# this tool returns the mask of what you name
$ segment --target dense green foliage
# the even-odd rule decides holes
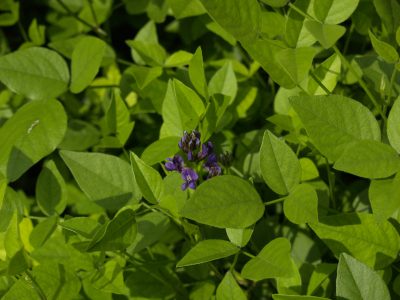
[[[268,299],[283,300],[339,299],[344,300],[379,300],[400,299],[400,62],[400,1],[394,0],[0,0],[0,298],[7,300],[215,299],[220,300]]]

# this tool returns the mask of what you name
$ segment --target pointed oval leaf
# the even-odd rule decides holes
[[[312,20],[308,20],[304,23],[307,29],[318,41],[326,50],[331,47],[346,33],[346,28],[343,26],[332,24],[325,24]]]
[[[375,52],[387,62],[390,63],[394,63],[398,61],[399,57],[399,55],[394,47],[387,43],[376,38],[374,34],[370,31],[369,32],[369,36],[371,40],[373,48],[374,48]]]
[[[364,140],[362,141],[356,141],[347,147],[334,165],[335,169],[349,173],[358,176],[372,179],[389,177],[400,170],[400,158],[397,152],[391,147],[385,144],[375,141]]]
[[[56,52],[45,48],[37,47],[32,47],[16,51],[0,57],[0,80],[11,90],[17,93],[25,96],[31,99],[42,100],[47,100],[57,97],[66,91],[69,80],[69,73],[67,65],[63,58]]]
[[[269,187],[278,194],[283,195],[287,194],[299,183],[301,176],[301,166],[295,154],[289,146],[283,141],[267,130],[264,135],[260,151],[260,165],[263,178]]]
[[[216,295],[216,300],[246,300],[247,298],[243,291],[238,284],[230,271],[228,271],[217,288]]]
[[[310,6],[311,10],[309,11],[310,15],[314,17],[318,20],[326,24],[338,24],[343,22],[351,16],[358,6],[359,0],[349,0],[345,1],[339,0],[312,0],[312,4]]]
[[[194,54],[189,64],[188,73],[189,71],[189,77],[191,81],[197,92],[201,95],[206,98],[208,98],[208,93],[207,82],[205,76],[203,58],[202,51],[200,47],[199,47]]]
[[[71,68],[71,83],[70,88],[71,92],[76,93],[83,91],[86,87],[90,85],[93,80],[98,72],[106,49],[106,43],[100,39],[92,36],[88,36],[79,40],[79,41],[74,48],[72,55]]]
[[[231,242],[236,245],[240,247],[244,247],[249,242],[254,230],[254,225],[250,227],[241,229],[227,228],[226,231],[228,237]]]
[[[164,189],[163,181],[160,174],[156,170],[149,166],[135,154],[136,153],[131,152],[131,163],[134,175],[135,175],[136,181],[142,193],[144,198],[150,202],[155,204],[159,202],[161,197],[163,193],[163,187]]]
[[[392,147],[399,153],[400,153],[400,97],[398,97],[394,103],[389,114],[387,122],[387,133],[389,141]]]
[[[269,278],[288,277],[294,275],[292,271],[292,260],[290,255],[291,247],[290,242],[285,238],[276,238],[267,244],[260,252],[257,256],[253,258],[245,264],[240,274],[245,278],[257,281]]]
[[[38,178],[36,185],[36,199],[40,208],[45,214],[49,216],[55,214],[61,214],[64,210],[67,204],[67,191],[64,179],[58,170],[55,161],[51,160],[46,162]]]
[[[309,223],[313,223],[318,222],[318,198],[317,194],[315,190],[311,185],[306,184],[302,184],[295,187],[293,191],[287,196],[284,202],[284,211],[285,215],[291,222],[296,224]]]
[[[106,226],[104,230],[100,230],[96,235],[88,246],[87,251],[112,251],[121,250],[121,251],[125,249],[134,242],[137,233],[137,229],[135,217],[135,212],[131,209],[124,209],[115,216]]]
[[[348,145],[353,142],[359,140],[371,140],[380,141],[380,130],[379,125],[372,113],[364,106],[360,103],[352,99],[338,95],[332,95],[328,96],[298,96],[290,98],[290,103],[300,118],[305,128],[313,143],[323,155],[332,161],[336,161]]]
[[[400,172],[395,177],[390,179],[376,180],[372,180],[369,188],[368,193],[369,198],[374,215],[378,220],[385,220],[392,216],[400,207]]]
[[[177,136],[169,136],[171,137],[166,137],[158,140],[148,146],[143,152],[141,156],[141,160],[150,166],[157,164],[166,160],[166,158],[171,157],[179,151],[178,144],[181,138]]]
[[[237,82],[235,74],[233,70],[232,63],[228,62],[224,64],[224,66],[219,69],[210,80],[208,89],[209,95],[220,94],[230,97],[230,103],[232,103],[236,95],[238,87],[237,86]]]
[[[337,257],[343,252],[348,253],[369,266],[377,269],[381,269],[387,266],[395,259],[400,248],[400,240],[396,230],[389,221],[378,222],[374,216],[370,214],[363,214],[351,213],[320,218],[320,223],[309,225],[321,240],[322,239]]]
[[[239,0],[235,1],[225,0],[218,1],[210,0],[200,0],[209,14],[219,25],[239,40],[254,40],[257,36],[259,31],[261,20],[261,9],[258,2],[255,0]]]
[[[203,263],[219,259],[230,256],[237,253],[240,249],[236,246],[229,242],[224,240],[202,240],[192,248],[185,255],[177,264],[176,266],[179,267],[194,265]]]
[[[338,266],[336,284],[336,295],[341,299],[364,300],[377,300],[375,299],[387,300],[391,300],[390,294],[386,285],[382,278],[377,273],[361,262],[346,253],[340,255]]]
[[[52,100],[47,101],[34,101],[27,104],[18,110],[13,117],[6,122],[0,129],[0,140],[3,144],[0,148],[0,172],[7,176],[10,182],[19,178],[24,172],[41,159],[55,150],[62,140],[65,134],[67,127],[67,117],[62,105],[58,101]]]
[[[226,175],[224,176],[218,176],[208,180],[203,183],[197,188],[192,196],[186,203],[181,213],[185,217],[204,224],[221,228],[244,228],[253,224],[260,219],[264,212],[264,206],[256,190],[246,181],[234,176]]]
[[[87,153],[68,151],[64,150],[60,152],[61,156],[73,175],[78,184],[88,197],[97,204],[111,210],[116,210],[125,205],[128,201],[139,202],[140,198],[140,194],[132,171],[129,163],[115,156],[99,153]]]

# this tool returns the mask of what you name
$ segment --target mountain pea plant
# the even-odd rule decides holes
[[[400,2],[396,0],[101,0],[2,0],[0,4],[0,297],[6,300],[22,299],[37,300],[185,299],[376,300],[400,299],[400,61]]]

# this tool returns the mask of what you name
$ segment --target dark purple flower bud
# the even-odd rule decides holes
[[[185,130],[183,136],[178,144],[179,147],[183,152],[188,153],[197,150],[200,146],[200,140],[201,134],[197,131],[193,130],[189,135]]]
[[[208,171],[208,175],[207,177],[208,179],[212,177],[220,175],[222,170],[217,161],[217,157],[214,152],[212,154],[208,156],[207,161],[204,165],[205,169]]]
[[[181,173],[184,166],[184,162],[183,158],[179,155],[176,155],[172,158],[167,158],[167,162],[165,164],[165,168],[169,171],[173,171],[175,170]]]
[[[233,161],[232,154],[229,152],[227,151],[225,152],[219,156],[219,160],[223,166],[228,167],[230,167],[232,164],[232,159]]]
[[[182,184],[181,188],[182,190],[186,190],[188,187],[192,189],[195,189],[196,187],[196,182],[198,179],[198,174],[192,169],[188,168],[184,168],[182,171],[182,178],[185,182]]]
[[[198,154],[198,159],[201,160],[202,160],[208,156],[212,154],[213,149],[213,145],[209,140],[207,143],[203,144],[202,145],[201,151]]]

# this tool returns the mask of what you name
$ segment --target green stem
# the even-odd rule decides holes
[[[116,60],[117,62],[122,64],[125,65],[130,66],[134,65],[134,63],[130,62],[129,61],[118,58]]]
[[[92,89],[105,88],[118,88],[121,86],[117,85],[91,85],[93,86],[88,86],[88,89]]]
[[[247,256],[251,258],[254,258],[257,257],[252,254],[243,250],[240,252]]]
[[[238,175],[243,178],[244,178],[244,174],[237,169],[233,166],[231,166],[230,169]]]
[[[88,27],[99,35],[104,37],[107,36],[107,33],[103,31],[100,27],[94,26],[88,22],[77,15],[77,14],[70,10],[70,8],[62,1],[64,0],[57,0],[58,3],[63,7],[66,12],[84,25]]]
[[[96,26],[96,28],[99,28],[99,24],[97,18],[96,13],[93,6],[93,0],[89,0],[88,3],[89,1],[89,5],[91,12],[92,16]]]
[[[27,36],[26,32],[21,23],[19,19],[18,23],[18,27],[21,34],[25,42],[28,42],[29,40],[28,36]]]
[[[299,8],[294,5],[295,4],[290,3],[288,4],[290,8],[291,8],[304,17],[304,18],[312,20],[319,22],[320,21],[315,20],[313,17],[308,14],[304,12]]]
[[[355,27],[353,22],[350,27],[349,32],[346,39],[343,49],[343,54],[345,55],[347,52],[349,45],[351,37],[353,33]]]
[[[218,278],[221,280],[223,279],[223,276],[215,266],[216,265],[212,265],[214,264],[210,262],[209,264],[208,262],[208,265]]]
[[[329,162],[327,158],[325,158],[326,162],[326,169],[328,178],[329,190],[329,195],[332,206],[336,211],[336,203],[334,195],[334,178],[332,177],[332,173],[330,167]]]
[[[393,88],[397,73],[397,69],[395,65],[394,68],[394,69],[391,76],[390,82],[388,95],[386,103],[388,104],[386,105],[390,105],[391,104],[391,100]]]
[[[282,202],[287,198],[280,198],[272,201],[266,202],[264,202],[264,205],[267,206],[275,204],[281,202]]]
[[[30,280],[34,288],[39,296],[41,300],[47,300],[47,298],[41,287],[38,284],[35,279],[30,272],[30,271],[27,270],[24,272]]]
[[[237,252],[234,257],[234,259],[230,267],[230,271],[233,272],[234,269],[237,262],[238,258],[240,252]]]
[[[329,90],[316,75],[312,72],[310,72],[310,75],[319,86],[324,90],[327,95],[329,95],[332,93]]]
[[[378,111],[384,122],[386,125],[387,120],[386,116],[383,112],[380,106],[370,90],[366,84],[359,75],[354,69],[348,61],[343,55],[337,47],[338,46],[333,46],[333,48],[335,52],[341,59],[344,64],[356,77],[358,81],[358,82],[373,104]]]

